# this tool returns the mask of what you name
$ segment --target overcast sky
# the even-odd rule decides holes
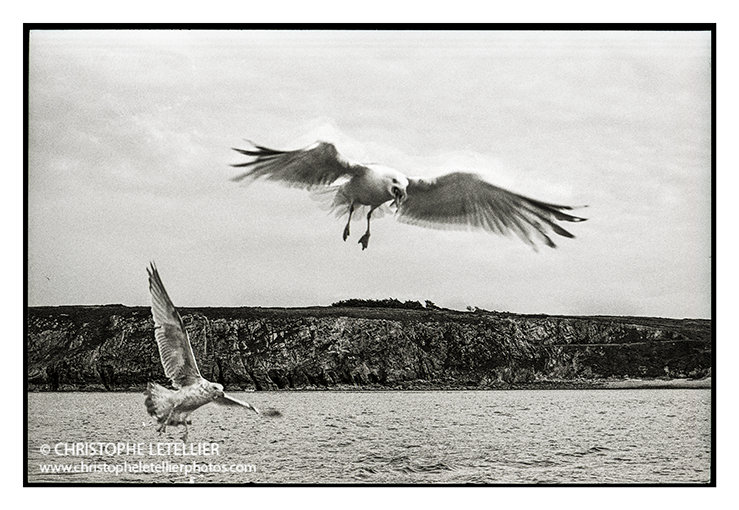
[[[711,311],[711,44],[709,32],[402,32],[148,31],[31,32],[29,63],[28,253],[28,305],[101,304],[149,305],[145,266],[154,259],[177,306],[313,306],[351,298],[432,301],[442,307],[464,309],[468,306],[521,313],[630,315],[709,318]],[[342,153],[356,160],[380,163],[419,177],[461,170],[482,173],[491,182],[540,200],[589,207],[576,211],[590,220],[566,226],[577,239],[557,238],[558,248],[535,251],[517,239],[470,231],[437,231],[399,223],[389,215],[374,221],[368,250],[357,244],[365,225],[357,222],[347,243],[342,241],[343,222],[322,209],[307,192],[260,181],[244,187],[228,180],[239,172],[228,164],[245,161],[230,148],[247,146],[245,139],[277,149],[296,149],[320,139],[334,142]]]

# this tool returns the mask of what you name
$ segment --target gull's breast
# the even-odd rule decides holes
[[[359,204],[376,207],[395,198],[389,192],[390,187],[388,182],[390,178],[387,174],[386,167],[382,167],[378,165],[369,165],[365,168],[369,170],[362,175],[355,177],[343,186],[343,190],[345,194]]]
[[[214,395],[210,392],[206,386],[200,384],[196,384],[184,388],[180,390],[181,394],[181,399],[176,409],[181,412],[191,412],[215,399]]]

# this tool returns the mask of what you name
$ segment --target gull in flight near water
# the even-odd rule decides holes
[[[332,143],[318,142],[310,147],[291,151],[278,151],[254,144],[254,149],[233,149],[254,159],[231,166],[249,169],[231,180],[238,182],[247,179],[265,178],[289,186],[334,194],[332,208],[340,213],[348,212],[349,217],[343,232],[344,242],[349,237],[352,215],[359,206],[368,206],[367,230],[359,240],[363,250],[367,248],[370,235],[370,220],[373,212],[384,204],[390,202],[399,221],[431,228],[478,228],[504,236],[513,232],[536,249],[536,239],[553,248],[557,247],[548,234],[552,232],[564,237],[573,238],[572,234],[560,226],[556,221],[579,222],[587,219],[564,213],[574,207],[548,203],[532,199],[490,184],[475,173],[455,172],[429,179],[409,177],[399,171],[379,165],[353,163],[342,157]]]
[[[148,413],[156,418],[160,425],[157,431],[164,432],[167,425],[184,425],[185,430],[183,441],[187,441],[188,426],[191,422],[188,418],[191,413],[200,407],[211,402],[228,406],[241,406],[261,415],[259,410],[253,406],[225,394],[221,384],[209,382],[201,376],[192,349],[188,336],[179,313],[168,296],[155,265],[151,262],[151,267],[147,268],[152,304],[152,313],[155,325],[155,336],[165,374],[171,381],[176,390],[171,390],[150,381],[147,386],[145,403]],[[263,413],[267,416],[280,416],[279,411],[270,409]]]

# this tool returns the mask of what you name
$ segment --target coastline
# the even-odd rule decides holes
[[[501,381],[479,384],[448,383],[423,380],[409,381],[392,386],[377,384],[358,385],[348,384],[340,384],[333,386],[308,386],[296,388],[272,389],[266,392],[337,391],[341,392],[384,391],[390,392],[399,391],[505,391],[528,390],[582,390],[605,389],[611,390],[628,389],[712,389],[712,375],[701,379],[677,378],[604,379],[550,380],[543,380],[524,383],[508,383]],[[25,391],[34,393],[49,392],[144,392],[146,384],[116,388],[110,390],[101,385],[93,384],[77,387],[68,384],[54,390],[30,384]],[[225,390],[232,392],[263,392],[265,391],[226,386]]]

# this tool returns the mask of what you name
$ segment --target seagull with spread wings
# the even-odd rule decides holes
[[[348,213],[349,217],[343,232],[344,241],[350,234],[350,224],[353,214],[358,207],[367,206],[367,230],[359,240],[363,250],[367,248],[370,235],[370,220],[373,212],[388,201],[396,209],[396,218],[402,222],[433,228],[477,228],[503,235],[514,233],[536,249],[536,239],[551,247],[557,247],[548,234],[552,232],[564,237],[573,238],[572,234],[560,226],[556,221],[579,222],[587,219],[564,213],[574,207],[541,202],[506,190],[489,183],[476,173],[454,172],[431,179],[409,177],[399,171],[379,165],[353,163],[341,156],[332,143],[318,142],[310,147],[291,151],[279,151],[256,145],[251,149],[233,149],[254,159],[231,166],[249,169],[231,180],[236,181],[263,178],[281,183],[288,186],[334,193],[332,209]]]
[[[250,404],[226,395],[221,384],[209,382],[201,376],[192,349],[188,336],[179,313],[166,292],[156,267],[152,262],[151,267],[147,268],[152,304],[152,313],[155,325],[155,336],[165,374],[171,381],[176,390],[171,390],[152,382],[147,385],[145,405],[149,414],[155,417],[160,425],[157,431],[164,432],[167,425],[184,425],[185,431],[182,441],[187,441],[188,425],[192,423],[188,418],[191,413],[200,407],[211,402],[223,405],[244,407],[260,415],[259,410]],[[264,414],[272,417],[281,415],[278,411],[269,409]]]

